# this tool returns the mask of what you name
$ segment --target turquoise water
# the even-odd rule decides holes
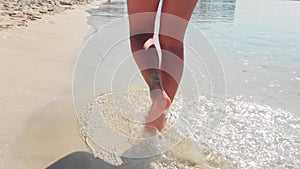
[[[300,31],[299,16],[300,4],[296,1],[255,1],[248,1],[244,0],[238,1],[227,0],[223,1],[215,0],[217,1],[199,1],[193,16],[192,21],[196,25],[212,39],[213,43],[223,55],[226,53],[226,55],[240,55],[249,57],[249,59],[258,59],[266,64],[284,67],[295,67],[299,68],[300,64]]]
[[[291,111],[299,115],[300,109],[297,103],[300,99],[300,83],[299,79],[300,75],[300,26],[299,22],[300,10],[300,3],[296,1],[282,1],[278,0],[268,1],[246,1],[244,0],[236,1],[227,0],[223,1],[215,1],[199,1],[192,18],[192,23],[208,37],[218,52],[224,64],[224,70],[227,75],[228,93],[231,96],[245,96],[250,101],[254,101],[263,104],[267,104],[276,107]]]
[[[297,169],[300,165],[300,68],[300,2],[294,1],[248,1],[217,0],[213,1],[199,1],[195,9],[187,34],[186,42],[188,47],[186,51],[186,66],[179,92],[168,115],[169,128],[165,131],[173,131],[168,135],[158,135],[160,142],[151,142],[151,150],[159,149],[172,138],[181,138],[180,143],[173,149],[164,153],[156,158],[149,160],[141,166],[128,159],[124,161],[132,168],[199,168],[203,166],[210,168],[252,168],[263,169],[286,168]],[[91,147],[95,155],[112,163],[121,163],[118,158],[128,146],[139,147],[139,141],[134,140],[143,137],[142,123],[134,123],[142,121],[150,104],[145,84],[134,66],[128,46],[128,25],[121,19],[126,17],[126,4],[122,1],[113,1],[109,3],[103,3],[96,9],[90,11],[89,23],[94,29],[90,31],[92,36],[83,51],[81,57],[86,59],[79,59],[78,72],[75,71],[75,84],[85,89],[74,94],[82,103],[78,107],[82,110],[78,115],[84,138]],[[222,64],[212,68],[204,64],[207,58],[216,56],[220,58]],[[128,140],[109,139],[110,129],[122,135],[130,136]],[[210,91],[214,88],[209,82],[219,83],[214,85],[226,88],[220,94],[211,95]],[[202,44],[202,39],[206,39],[216,51],[210,53]],[[106,155],[103,150],[103,144],[108,143],[106,149],[112,148],[113,155]],[[221,69],[224,73],[220,77],[211,76],[212,71]],[[195,56],[191,52],[193,48],[201,53],[200,57]],[[85,92],[90,86],[94,91]],[[93,74],[93,78],[89,78],[86,74]],[[85,98],[81,95],[91,95]],[[108,130],[102,124],[107,124]],[[81,85],[90,83],[93,85]],[[217,75],[221,75],[217,70]]]

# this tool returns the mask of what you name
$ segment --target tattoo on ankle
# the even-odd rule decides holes
[[[152,87],[153,89],[154,85],[159,85],[156,87],[162,88],[162,84],[160,74],[158,72],[154,72],[150,74],[150,89]]]

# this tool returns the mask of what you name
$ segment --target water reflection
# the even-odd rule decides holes
[[[195,9],[193,17],[193,21],[197,23],[212,22],[229,22],[234,20],[234,17],[236,5],[236,0],[200,0]]]

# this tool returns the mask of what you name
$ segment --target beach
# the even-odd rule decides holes
[[[40,20],[45,16],[50,15],[54,15],[62,12],[66,10],[74,9],[79,5],[83,6],[87,4],[90,4],[96,0],[29,0],[2,0],[0,6],[0,30],[13,27],[27,27],[30,23],[30,21]]]
[[[99,3],[95,2],[88,5],[72,5],[72,10],[61,9],[55,14],[43,14],[42,18],[35,21],[30,21],[26,20],[26,26],[17,26],[11,23],[12,19],[7,23],[13,25],[0,31],[0,81],[1,85],[0,92],[0,134],[0,168],[45,168],[62,157],[74,151],[81,150],[86,150],[84,143],[80,138],[77,129],[77,122],[72,101],[72,74],[76,59],[81,49],[90,28],[87,23],[87,17],[90,15],[85,11],[94,7]],[[2,26],[5,21],[1,20],[0,22]],[[10,1],[10,5],[13,5],[13,1]]]
[[[189,169],[210,168],[233,169],[237,168],[248,169],[288,168],[297,169],[300,164],[300,107],[298,103],[300,98],[300,59],[299,54],[300,26],[295,16],[300,12],[300,4],[295,1],[241,1],[235,0],[201,1],[197,4],[185,37],[185,68],[178,92],[167,114],[166,130],[152,137],[145,133],[143,121],[151,104],[147,87],[131,56],[128,34],[129,30],[126,5],[125,0],[103,1],[62,0],[16,1],[2,0],[0,6],[0,58],[0,168],[35,169],[41,168],[54,169],[129,169]]]

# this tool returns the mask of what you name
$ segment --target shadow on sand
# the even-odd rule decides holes
[[[122,157],[123,164],[119,166],[115,166],[108,163],[101,159],[97,158],[95,158],[92,154],[85,152],[74,152],[60,159],[48,167],[46,168],[49,169],[141,169],[141,168],[145,169],[149,169],[150,167],[151,160],[148,158],[140,158],[142,159],[134,158],[126,158]]]

